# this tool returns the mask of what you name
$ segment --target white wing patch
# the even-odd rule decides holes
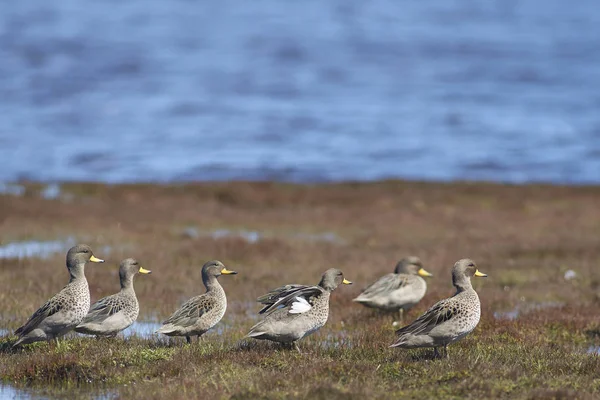
[[[312,308],[311,306],[307,301],[307,300],[302,297],[297,296],[299,297],[296,297],[294,302],[293,302],[289,311],[290,314],[298,314],[303,313],[308,311]]]

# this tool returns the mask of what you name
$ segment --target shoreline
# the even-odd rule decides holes
[[[266,178],[262,179],[240,179],[172,180],[162,180],[116,181],[112,182],[108,181],[83,180],[75,179],[58,179],[40,180],[32,179],[0,180],[0,185],[6,185],[39,186],[56,184],[61,185],[83,185],[132,186],[183,186],[206,185],[239,184],[263,184],[307,186],[365,185],[374,184],[412,184],[435,185],[475,185],[521,187],[528,186],[551,187],[600,187],[600,181],[580,182],[527,181],[460,179],[447,180],[395,177],[387,178],[363,180],[358,179],[334,180],[282,180]]]

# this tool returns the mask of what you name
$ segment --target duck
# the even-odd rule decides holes
[[[440,301],[435,304],[413,322],[406,326],[396,330],[396,339],[390,347],[395,347],[408,349],[430,347],[434,347],[434,358],[440,358],[438,347],[444,347],[444,357],[448,357],[447,346],[463,338],[475,329],[479,322],[481,314],[481,307],[478,293],[472,288],[471,277],[487,277],[487,275],[479,271],[474,261],[470,259],[461,259],[455,263],[452,269],[452,282],[457,292],[451,297]]]
[[[121,290],[117,293],[103,298],[93,304],[87,314],[78,326],[74,329],[76,332],[91,335],[113,337],[133,324],[137,319],[139,312],[139,304],[133,286],[133,279],[136,274],[149,274],[152,272],[140,266],[139,261],[133,258],[128,258],[121,261],[119,268],[119,274]]]
[[[400,312],[400,321],[403,321],[404,313],[419,303],[426,293],[427,287],[427,282],[421,277],[431,277],[433,275],[424,269],[421,260],[415,256],[410,256],[402,259],[398,262],[393,273],[386,274],[367,287],[360,295],[352,300],[367,307],[388,311]]]
[[[300,352],[297,341],[319,330],[327,321],[329,313],[329,301],[331,292],[341,284],[351,285],[352,282],[344,278],[342,271],[338,269],[333,268],[326,270],[317,286],[311,286],[295,284],[282,286],[257,299],[264,307],[258,312],[265,315],[264,319],[252,327],[246,337],[261,340],[268,340],[278,342],[295,349]]]
[[[15,332],[18,338],[13,347],[29,344],[34,342],[55,340],[74,329],[85,317],[90,307],[90,296],[88,284],[84,271],[85,266],[88,262],[101,263],[105,261],[96,257],[89,245],[79,244],[69,249],[66,256],[66,264],[70,277],[69,282],[66,286],[43,305],[21,326]]]
[[[203,283],[207,291],[203,294],[192,298],[187,301],[166,320],[156,332],[169,336],[185,336],[188,344],[191,344],[191,336],[196,336],[199,340],[201,336],[217,324],[225,314],[227,306],[227,300],[225,292],[217,278],[223,275],[236,275],[236,271],[228,270],[219,260],[213,260],[205,263],[202,268],[202,277]]]

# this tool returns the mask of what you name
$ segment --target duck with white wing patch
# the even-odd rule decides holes
[[[257,300],[265,305],[259,314],[266,314],[265,319],[253,326],[247,336],[256,339],[275,341],[293,346],[299,351],[297,341],[321,328],[327,322],[329,311],[329,300],[331,292],[341,284],[349,284],[353,283],[344,278],[341,270],[331,268],[324,273],[319,284],[315,286],[295,285],[288,285],[275,289]]]

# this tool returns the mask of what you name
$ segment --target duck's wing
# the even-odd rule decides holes
[[[195,324],[199,318],[217,305],[217,301],[214,297],[203,294],[204,295],[197,296],[191,299],[186,302],[166,320],[163,323],[163,325],[171,324],[180,327],[186,327]]]
[[[298,313],[307,311],[306,305],[310,310],[310,300],[312,297],[321,295],[324,289],[319,286],[291,285],[287,285],[284,287],[278,288],[261,297],[262,298],[271,295],[270,300],[262,303],[266,305],[259,312],[259,314],[268,314],[279,308],[290,307],[290,313]]]
[[[401,336],[405,334],[419,335],[429,333],[434,328],[445,322],[452,320],[457,315],[458,310],[452,298],[439,301],[422,315],[410,324],[396,331],[396,335]]]
[[[411,281],[407,275],[401,274],[390,273],[383,276],[363,290],[363,291],[358,298],[370,298],[378,295],[391,293],[392,292],[408,285]]]
[[[99,323],[125,309],[126,305],[124,301],[120,297],[116,295],[112,295],[101,299],[92,305],[88,313],[84,318],[80,325],[83,324],[93,322]]]
[[[267,293],[257,298],[257,302],[267,306],[271,305],[278,300],[282,293],[289,292],[289,291],[301,288],[306,287],[306,285],[294,284],[289,284],[271,290]]]
[[[27,321],[24,325],[18,328],[15,332],[16,336],[21,336],[26,335],[36,328],[42,321],[50,316],[59,312],[62,308],[62,303],[54,296],[38,309]]]

